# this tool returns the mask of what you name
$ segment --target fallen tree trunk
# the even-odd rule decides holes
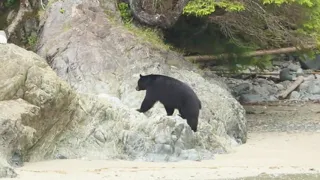
[[[283,48],[277,49],[265,50],[261,50],[248,53],[240,55],[230,54],[223,54],[215,56],[213,55],[187,56],[184,57],[186,60],[194,62],[202,62],[215,60],[233,57],[233,56],[244,57],[261,56],[265,55],[280,54],[289,53],[298,51],[302,49],[312,49],[316,47],[317,46],[312,45],[308,45],[308,46],[302,48],[292,47]]]
[[[224,74],[237,75],[278,75],[281,73],[277,72],[246,72],[240,73],[242,72],[238,73],[234,72],[216,71],[210,71],[216,74],[222,74],[220,75]],[[320,71],[313,71],[313,72],[297,73],[295,74],[298,75],[308,74],[312,75],[311,74],[315,75],[316,74],[320,74]]]
[[[279,72],[250,72],[242,73],[230,72],[226,72],[212,71],[213,73],[218,74],[222,74],[220,75],[224,74],[237,75],[279,75]]]
[[[291,86],[290,86],[284,91],[278,95],[278,98],[281,99],[285,99],[288,95],[289,94],[293,91],[304,81],[304,77],[303,76],[299,76]]]

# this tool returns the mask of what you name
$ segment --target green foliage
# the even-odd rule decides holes
[[[62,15],[65,11],[66,10],[61,7],[59,11]]]
[[[281,5],[285,3],[297,3],[301,5],[306,5],[310,7],[311,7],[316,4],[315,1],[317,0],[263,0],[263,4],[275,4],[280,6]]]
[[[44,17],[45,11],[43,9],[39,9],[37,12],[37,18],[40,19],[43,17]]]
[[[16,0],[7,0],[4,2],[4,6],[8,8],[14,6],[14,4],[18,1]]]
[[[162,38],[161,39],[160,32],[156,29],[144,27],[138,27],[133,24],[133,18],[132,13],[127,3],[122,2],[118,4],[118,8],[120,12],[120,15],[126,29],[130,31],[138,37],[136,38],[138,38],[144,42],[147,42],[155,46],[156,47],[164,49],[169,49],[170,47],[169,45],[165,45]],[[105,11],[106,15],[112,20],[112,17],[108,11]]]
[[[313,45],[318,45],[317,49],[308,50],[304,49],[297,53],[308,54],[308,56],[314,56],[314,54],[320,52],[320,0],[246,0],[242,1],[226,0],[217,1],[211,0],[190,0],[183,12],[184,15],[199,17],[209,23],[216,23],[222,28],[218,30],[227,36],[224,40],[217,38],[216,39],[199,37],[203,40],[194,40],[198,46],[200,41],[208,45],[210,40],[214,45],[214,40],[220,42],[222,46],[213,45],[205,46],[207,48],[216,48],[212,54],[220,53],[219,47],[225,51],[221,53],[236,54],[235,49],[242,49],[242,46],[252,46],[251,50],[286,47],[290,46]],[[233,57],[223,61],[228,63],[233,67],[237,64],[255,64],[262,68],[267,64],[270,57],[240,58],[240,56],[230,56]],[[223,42],[228,38],[238,45],[230,51]],[[223,9],[226,11],[222,14],[217,9]],[[179,40],[185,44],[183,37]],[[202,51],[204,50],[195,46]],[[258,64],[262,61],[265,63]],[[208,54],[207,50],[204,54]],[[250,48],[246,50],[250,51]]]
[[[299,29],[302,34],[310,35],[314,37],[317,42],[318,47],[320,44],[320,1],[318,0],[318,4],[311,8],[309,9],[312,9],[308,12],[309,14],[309,20],[303,24],[303,27]]]
[[[133,23],[128,23],[124,25],[127,29],[133,33],[144,42],[147,42],[153,45],[158,48],[164,49],[168,49],[167,50],[171,48],[171,46],[167,45],[163,42],[163,40],[160,35],[160,33],[158,30],[150,28],[142,27],[137,27],[132,24]]]
[[[65,32],[71,29],[72,27],[70,22],[65,22],[63,25],[63,31]]]
[[[242,67],[251,66],[263,66],[258,63],[266,63],[264,62],[254,61],[249,57],[243,57],[241,56],[254,50],[257,47],[246,45],[248,46],[240,46],[233,41],[224,36],[221,32],[219,26],[210,23],[206,25],[206,20],[199,17],[185,16],[180,18],[176,24],[171,29],[166,31],[165,37],[166,42],[172,44],[176,47],[182,49],[188,53],[192,53],[210,55],[217,56],[223,54],[227,54],[227,57],[224,56],[218,60],[214,60],[219,64],[223,64],[227,66],[231,69],[239,69],[237,65],[239,63]],[[199,29],[205,29],[203,30],[199,32]]]
[[[31,49],[34,49],[37,42],[37,36],[35,35],[30,35],[27,39],[27,44],[29,45]]]
[[[272,65],[271,61],[273,57],[274,56],[269,55],[268,56],[256,57],[240,57],[242,56],[231,58],[233,59],[229,59],[228,64],[229,69],[234,72],[238,72],[242,70],[244,70],[250,66],[253,67],[251,66],[258,68],[259,70],[263,70],[267,67]]]
[[[270,18],[278,18],[272,14],[272,5],[276,5],[278,9],[276,14],[282,19],[286,16],[285,10],[281,12],[281,8],[285,9],[283,5],[292,5],[292,7],[300,6],[300,12],[296,12],[297,17],[292,17],[297,19],[294,25],[298,28],[294,32],[298,36],[308,36],[317,41],[320,47],[320,0],[251,0],[257,3],[262,3],[265,7],[259,9],[257,6],[255,11],[257,12],[261,11],[261,16],[265,16],[266,19],[270,14]],[[191,0],[184,9],[184,15],[190,15],[204,17],[211,16],[215,12],[216,8],[220,8],[224,9],[228,12],[239,12],[243,11],[247,9],[250,3],[246,1],[223,0],[219,1],[209,0]],[[254,22],[254,18],[251,19],[253,28],[255,24],[262,23],[260,22]],[[269,34],[270,38],[278,38],[276,34]],[[281,29],[284,31],[290,31],[290,29]],[[265,29],[265,33],[269,33],[271,32]],[[235,18],[234,22],[239,23]],[[283,13],[283,18],[279,13]],[[268,19],[264,20],[268,23]],[[270,6],[268,10],[268,5]],[[290,16],[286,18],[291,18]]]
[[[132,20],[132,16],[131,11],[128,4],[126,3],[121,2],[121,3],[118,4],[119,12],[120,10],[120,15],[124,23],[130,23]]]
[[[58,0],[48,0],[48,2],[46,6],[47,8],[51,7],[53,3],[57,1]]]
[[[316,41],[318,48],[315,50],[311,50],[314,52],[307,52],[303,51],[302,53],[306,53],[309,57],[313,57],[315,53],[319,53],[320,41],[320,0],[263,0],[264,4],[268,4],[273,3],[277,4],[279,6],[285,3],[292,4],[296,3],[303,7],[303,12],[299,12],[304,15],[303,21],[300,25],[296,31],[297,35],[304,36],[308,36],[312,39]]]
[[[211,14],[215,11],[216,7],[222,8],[229,12],[246,10],[245,9],[245,5],[243,3],[234,1],[235,0],[223,0],[219,1],[209,0],[190,0],[186,7],[184,9],[184,14],[188,15],[203,16],[207,16]],[[301,5],[305,5],[309,7],[312,7],[319,4],[319,0],[262,0],[263,5],[264,4],[275,4],[279,6],[285,3],[297,3]]]
[[[223,44],[223,43],[218,46],[223,47],[221,48],[228,56],[219,60],[224,62],[221,64],[225,64],[228,67],[230,71],[237,72],[245,69],[251,66],[255,67],[261,70],[265,69],[266,67],[271,65],[271,60],[273,56],[254,57],[244,56],[249,53],[253,51],[253,49],[243,46],[239,46],[230,41],[229,43]]]
[[[210,0],[190,0],[186,7],[184,9],[183,13],[187,15],[203,16],[207,16],[211,14],[215,11],[216,7],[224,8],[227,11],[239,11],[244,10],[244,7],[242,3],[240,2],[236,2],[225,0],[218,1]]]

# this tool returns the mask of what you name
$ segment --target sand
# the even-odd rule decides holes
[[[184,161],[167,163],[163,162],[144,162],[122,161],[114,161],[96,160],[92,161],[82,160],[58,160],[30,163],[26,163],[25,166],[15,169],[19,176],[13,179],[33,180],[38,179],[69,179],[75,179],[79,180],[86,179],[93,179],[124,180],[131,179],[144,180],[162,179],[191,180],[226,179],[253,176],[264,174],[318,173],[320,169],[320,145],[319,141],[320,137],[320,133],[308,133],[304,132],[294,133],[276,133],[269,132],[265,133],[249,133],[248,143],[234,148],[234,152],[227,154],[216,155],[215,159],[198,162],[192,161]]]

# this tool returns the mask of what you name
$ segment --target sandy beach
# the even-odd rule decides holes
[[[94,161],[80,160],[57,160],[31,163],[27,163],[22,167],[15,170],[19,175],[16,179],[28,180],[43,179],[103,179],[114,180],[137,179],[144,179],[148,180],[157,179],[191,179],[205,180],[214,179],[228,179],[252,176],[257,176],[263,174],[285,174],[308,173],[317,173],[320,168],[320,145],[319,141],[320,137],[320,133],[308,133],[304,132],[294,133],[250,133],[248,141],[246,144],[236,147],[232,153],[228,154],[216,155],[215,160],[210,160],[198,162],[190,161],[170,162],[172,163],[160,162],[113,161],[95,160]]]

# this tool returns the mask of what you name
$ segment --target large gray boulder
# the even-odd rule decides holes
[[[205,80],[191,64],[185,61],[182,56],[174,52],[159,48],[147,42],[136,36],[121,25],[116,23],[108,18],[105,13],[108,10],[102,9],[98,3],[88,0],[76,1],[66,0],[53,3],[47,12],[45,21],[43,20],[40,34],[38,54],[47,59],[51,67],[57,72],[58,76],[66,81],[78,92],[90,94],[106,94],[119,98],[124,105],[132,109],[138,108],[143,99],[144,93],[134,91],[139,74],[159,73],[171,76],[179,79],[191,85],[199,96],[203,106],[200,117],[199,134],[207,134],[204,136],[213,137],[208,134],[210,134],[229,139],[234,139],[240,142],[246,142],[246,121],[244,115],[244,110],[238,102],[227,91],[212,81]],[[152,115],[166,114],[161,105],[157,105],[147,115],[151,119]],[[62,6],[65,11],[62,15],[59,10]]]
[[[185,121],[178,116],[167,117],[159,105],[146,115],[140,113],[129,106],[130,97],[130,85],[134,89],[134,82],[126,86],[122,85],[123,100],[107,94],[93,94],[76,92],[64,81],[58,77],[45,61],[37,55],[11,44],[0,45],[0,115],[0,120],[2,137],[0,141],[1,146],[0,153],[1,157],[12,166],[22,166],[24,161],[35,161],[58,158],[110,159],[124,159],[154,161],[199,160],[213,158],[214,153],[227,152],[234,141],[231,137],[236,134],[227,134],[231,132],[237,133],[237,129],[230,129],[238,124],[233,117],[244,120],[242,108],[237,109],[238,104],[222,103],[223,99],[213,100],[222,107],[212,118],[204,119],[210,113],[205,110],[200,120],[200,131],[194,134]],[[204,95],[200,92],[212,84],[208,83],[200,76],[191,72],[182,71],[191,77],[190,81],[203,81],[203,85],[197,85],[200,97]],[[226,94],[225,98],[230,101],[234,100],[222,89],[217,86],[214,93]],[[204,104],[203,107],[210,108],[210,104]],[[231,107],[226,108],[226,104]]]
[[[1,152],[0,155],[0,178],[13,178],[17,176],[17,174],[14,170],[8,163],[1,155]]]
[[[187,83],[193,87],[199,96],[203,106],[200,117],[199,134],[205,137],[212,137],[215,135],[223,138],[230,142],[233,138],[240,142],[246,142],[246,123],[244,115],[244,110],[238,102],[225,90],[216,84],[208,81],[199,75],[191,64],[183,60],[182,56],[176,53],[156,47],[152,44],[146,42],[129,31],[122,26],[109,19],[105,12],[98,3],[89,0],[77,1],[66,0],[53,3],[47,11],[46,18],[42,23],[38,52],[42,57],[46,58],[51,67],[57,72],[58,76],[66,81],[78,92],[89,94],[102,95],[106,94],[119,98],[122,104],[131,109],[135,109],[139,107],[145,93],[134,91],[139,74],[159,73],[171,76],[179,79]],[[152,116],[166,115],[162,106],[158,104],[150,112],[145,114],[151,119],[155,118]],[[58,11],[62,6],[65,10],[63,14]],[[204,138],[203,142],[209,140]]]

